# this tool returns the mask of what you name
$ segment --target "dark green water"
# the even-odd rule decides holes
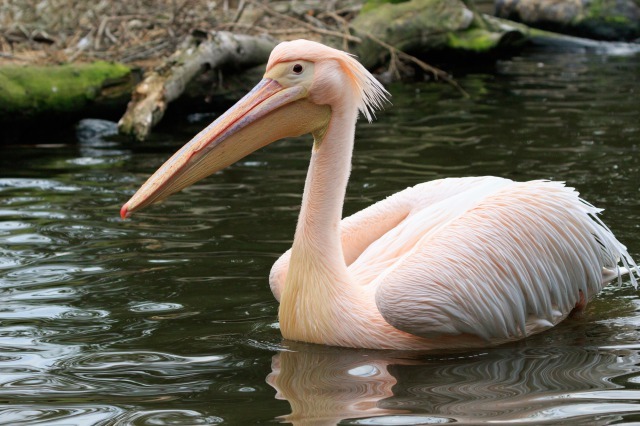
[[[362,424],[366,425],[499,422],[604,424],[640,421],[640,297],[629,285],[607,288],[580,317],[572,318],[550,331],[510,346],[454,353],[420,354],[348,350],[283,342],[278,332],[277,307],[266,282],[271,264],[291,243],[310,150],[310,139],[288,140],[272,146],[125,222],[118,218],[119,208],[155,168],[205,124],[204,120],[158,136],[156,148],[135,147],[119,142],[78,142],[72,139],[42,138],[37,145],[0,147],[0,425],[178,425],[275,423],[288,420],[301,424]],[[584,198],[605,209],[604,220],[640,261],[640,55],[532,52],[497,64],[495,70],[459,77],[472,98],[466,100],[446,85],[392,86],[393,102],[374,124],[360,124],[345,214],[351,213],[398,190],[420,182],[449,176],[498,175],[520,180],[543,178],[565,181],[579,189]]]

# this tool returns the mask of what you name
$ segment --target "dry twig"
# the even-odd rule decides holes
[[[389,44],[370,34],[365,34],[368,38],[386,49],[391,53],[392,60],[394,56],[400,59],[404,59],[417,65],[426,72],[431,73],[435,79],[441,79],[454,87],[466,97],[471,97],[448,73],[421,60],[400,50]]]
[[[330,36],[345,39],[353,42],[360,43],[362,40],[358,37],[336,31],[320,28],[297,18],[278,12],[266,5],[258,3],[253,0],[250,0],[251,3],[263,9],[267,13],[273,16],[298,25],[306,29],[322,35]]]

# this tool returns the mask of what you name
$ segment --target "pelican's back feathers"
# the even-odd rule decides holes
[[[435,232],[428,233],[378,279],[376,303],[385,319],[400,330],[423,337],[464,334],[481,336],[488,341],[507,341],[549,328],[564,318],[576,307],[596,295],[607,281],[620,276],[619,261],[630,271],[631,284],[636,288],[637,267],[625,248],[596,216],[600,210],[581,200],[577,192],[558,182],[541,181],[500,183],[510,181],[485,177],[498,183],[494,192],[471,202],[466,211],[456,213]],[[466,183],[470,191],[481,182],[476,178],[438,180],[453,184]],[[443,209],[457,212],[456,206],[446,204],[457,200],[453,197],[444,201]]]

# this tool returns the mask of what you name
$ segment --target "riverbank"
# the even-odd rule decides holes
[[[177,99],[187,99],[199,104],[210,103],[230,99],[250,88],[255,76],[251,67],[265,62],[272,47],[279,41],[300,38],[313,39],[353,53],[385,82],[406,78],[413,80],[431,79],[451,84],[462,97],[467,95],[449,71],[458,63],[472,68],[479,60],[492,62],[499,57],[519,51],[532,41],[597,49],[600,43],[537,31],[525,25],[487,15],[488,2],[453,0],[370,1],[338,0],[328,2],[316,0],[259,2],[250,0],[208,2],[163,0],[151,4],[54,0],[41,1],[36,8],[25,0],[17,0],[0,8],[0,123],[29,127],[30,120],[47,120],[59,123],[74,121],[96,111],[99,116],[120,117],[120,132],[143,141]],[[87,79],[84,73],[96,67],[112,69],[96,82],[92,71],[89,86],[82,85]],[[59,81],[63,75],[71,76],[68,82]]]

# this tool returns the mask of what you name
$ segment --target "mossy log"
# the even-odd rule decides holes
[[[397,3],[378,0],[363,9],[361,13],[352,21],[351,26],[364,41],[355,48],[359,57],[365,66],[369,67],[386,62],[389,52],[376,39],[407,53],[418,55],[428,52],[460,52],[465,54],[474,53],[484,54],[505,48],[520,47],[528,36],[518,28],[493,24],[460,0],[413,0]]]
[[[93,106],[124,106],[135,83],[131,68],[118,63],[96,62],[89,64],[71,64],[55,66],[29,66],[12,65],[0,66],[0,121],[10,121],[34,118],[46,115],[51,117],[77,115]]]
[[[119,133],[132,136],[141,141],[146,139],[152,129],[162,118],[169,104],[183,94],[189,82],[206,70],[222,67],[246,68],[266,62],[270,53],[277,41],[269,37],[262,37],[234,34],[226,32],[217,32],[198,37],[189,37],[163,65],[148,74],[143,81],[135,89],[126,112],[118,123]]]
[[[501,17],[522,22],[530,26],[598,40],[621,41],[630,41],[640,37],[640,0],[496,0],[496,14]]]

